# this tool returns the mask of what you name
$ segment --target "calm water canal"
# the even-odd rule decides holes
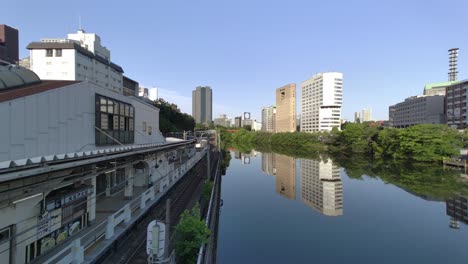
[[[468,263],[468,225],[462,220],[467,211],[465,198],[459,195],[452,199],[438,197],[442,183],[432,186],[425,183],[418,186],[411,185],[408,179],[416,179],[429,173],[425,171],[406,171],[407,179],[401,180],[403,185],[411,187],[405,189],[390,183],[386,183],[379,177],[349,177],[357,173],[340,167],[330,159],[318,160],[297,159],[283,155],[254,152],[249,154],[231,153],[231,162],[222,183],[222,197],[224,204],[221,210],[218,247],[218,263],[226,264],[231,263]]]

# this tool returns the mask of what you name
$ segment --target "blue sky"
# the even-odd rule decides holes
[[[354,112],[366,107],[372,108],[374,119],[388,119],[388,106],[398,102],[409,96],[420,94],[425,83],[447,81],[448,48],[460,47],[459,66],[459,79],[468,79],[468,1],[397,0],[393,1],[261,1],[247,0],[225,1],[220,0],[122,1],[63,1],[32,1],[18,0],[3,2],[0,22],[18,28],[20,32],[20,57],[27,56],[26,44],[44,37],[63,37],[77,29],[80,15],[84,30],[100,35],[105,46],[111,50],[113,61],[123,67],[126,75],[144,85],[159,87],[161,95],[180,105],[183,111],[191,112],[191,91],[198,85],[212,86],[214,101],[214,116],[225,112],[232,117],[245,111],[252,112],[254,118],[259,118],[261,106],[274,104],[275,89],[289,83],[296,83],[299,91],[300,82],[319,72],[328,71],[339,71],[344,73],[343,92],[343,118],[352,119]]]

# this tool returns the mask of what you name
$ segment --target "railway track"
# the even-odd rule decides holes
[[[116,243],[111,253],[97,261],[97,263],[122,264],[131,263],[147,263],[146,246],[146,230],[149,223],[155,219],[164,220],[166,211],[165,206],[165,201],[171,198],[171,226],[175,226],[178,221],[179,216],[190,202],[192,195],[196,190],[201,188],[206,174],[207,166],[206,156],[198,164],[193,167],[183,179],[172,188],[150,212],[139,221],[125,234]],[[175,233],[171,229],[171,234]]]
[[[190,185],[193,187],[190,191],[188,190],[183,192],[179,194],[177,202],[171,202],[171,225],[176,226],[179,220],[179,216],[185,209],[193,207],[197,201],[193,199],[194,196],[199,197],[193,194],[200,193],[203,187],[203,180],[201,180],[196,184]],[[139,242],[138,246],[136,249],[124,264],[134,263],[137,264],[147,264],[146,243],[146,234]],[[216,169],[216,165],[217,159],[220,155],[213,155],[210,162],[211,166],[210,170],[212,176]],[[202,176],[206,176],[206,169],[207,163],[204,163],[204,167],[197,171]],[[174,238],[175,232],[171,231],[170,236],[171,244],[173,245]],[[161,217],[165,217],[165,210],[158,219],[164,219]],[[172,248],[170,248],[168,252],[172,252]],[[201,177],[198,179],[205,179],[205,177]]]

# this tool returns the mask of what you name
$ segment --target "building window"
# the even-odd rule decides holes
[[[46,57],[53,57],[53,49],[46,49]]]
[[[148,135],[152,135],[152,126],[148,126]]]
[[[144,122],[142,124],[143,129],[142,127],[142,131],[146,132],[147,128],[147,124],[148,123]]]
[[[62,49],[56,49],[55,52],[56,57],[62,57]]]
[[[11,231],[9,227],[7,228],[3,228],[5,229],[0,230],[0,242],[2,243],[7,240],[9,240],[11,235]]]
[[[134,119],[129,113],[134,113],[134,107],[129,104],[110,98],[96,94],[96,119],[95,126],[101,130],[96,129],[95,138],[96,145],[112,145],[119,144],[115,141],[125,144],[134,143]]]

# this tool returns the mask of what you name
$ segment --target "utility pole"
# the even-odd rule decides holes
[[[208,151],[207,149],[207,179],[210,180],[210,175],[211,177],[210,172],[210,150],[211,152],[210,147],[211,147],[208,141],[207,147]]]

